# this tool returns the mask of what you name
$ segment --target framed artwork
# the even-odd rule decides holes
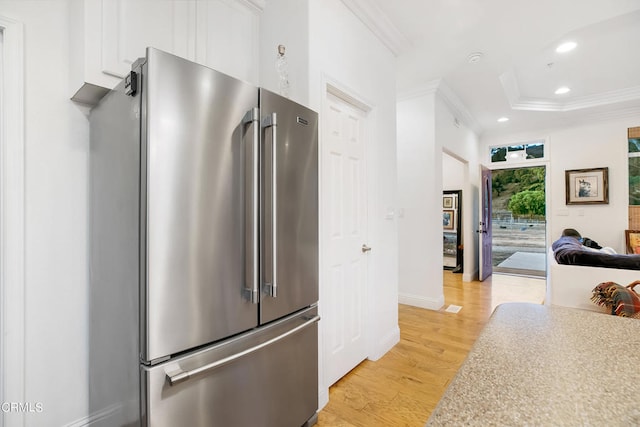
[[[579,204],[608,204],[608,168],[603,168],[568,170],[565,171],[566,197],[566,205]]]
[[[443,256],[455,257],[457,254],[457,234],[454,232],[443,232]]]
[[[640,230],[625,230],[626,246],[626,250],[627,254],[640,254]]]
[[[454,230],[455,228],[455,210],[451,209],[444,209],[443,212],[443,229],[446,230]]]
[[[450,209],[454,208],[454,200],[453,196],[443,196],[443,208],[446,209]]]

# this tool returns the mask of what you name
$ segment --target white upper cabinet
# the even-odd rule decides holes
[[[235,77],[257,85],[259,81],[259,35],[260,13],[264,8],[264,0],[259,1],[237,0],[202,0],[196,2],[196,26],[197,30],[196,41],[195,61]]]
[[[139,57],[144,56],[145,48],[151,46],[185,57],[189,55],[189,3],[184,1],[102,0],[99,14],[101,19],[100,41],[97,47],[101,51],[101,70],[104,74],[122,78],[130,71],[132,63]]]
[[[258,67],[259,31],[260,14],[264,6],[264,0],[72,0],[71,5],[71,90],[75,92],[72,99],[92,105],[118,83],[131,69],[131,64],[144,55],[146,47],[151,46],[197,62],[243,80],[257,84],[259,79]]]

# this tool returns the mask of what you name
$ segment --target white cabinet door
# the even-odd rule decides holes
[[[145,49],[150,46],[205,65],[237,78],[256,84],[258,80],[258,45],[260,13],[264,6],[264,0],[73,0],[70,6],[71,34],[71,90],[78,91],[71,99],[93,105],[110,88],[114,88],[129,71],[134,60],[145,55]]]
[[[190,1],[124,0],[101,0],[101,38],[100,49],[102,54],[101,63],[101,72],[121,79],[130,71],[131,65],[137,58],[144,56],[146,47],[150,46],[184,57],[188,57],[189,49],[189,13],[193,6]]]
[[[190,35],[195,7],[193,1],[154,0],[73,0],[70,6],[71,34],[71,90],[78,91],[71,99],[87,103],[94,103],[109,89],[113,88],[130,71],[132,62],[145,55],[145,47],[152,46],[185,57],[189,57],[189,50],[194,51],[194,38]]]
[[[259,29],[261,6],[259,1],[227,0],[196,1],[196,40],[195,61],[229,75],[257,85],[259,78]]]

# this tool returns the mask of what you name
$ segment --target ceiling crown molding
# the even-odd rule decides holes
[[[397,101],[403,101],[418,97],[430,95],[435,94],[438,89],[438,87],[441,83],[442,79],[437,79],[413,87],[409,89],[403,90],[398,92],[397,97]]]
[[[452,89],[446,84],[444,80],[441,80],[436,92],[448,107],[452,113],[478,135],[482,134],[483,129],[462,101]]]
[[[615,120],[620,120],[628,118],[637,118],[640,114],[640,105],[610,109],[605,110],[607,111],[590,112],[586,114],[574,115],[556,115],[546,120],[543,126],[538,126],[536,130],[543,133],[549,133],[557,131],[565,130],[570,127],[579,127],[592,124],[609,122]],[[491,138],[500,137],[506,135],[511,135],[510,131],[506,131],[503,129],[493,129],[486,132],[483,137]],[[523,130],[521,129],[515,132],[516,134]]]
[[[636,117],[640,116],[640,104],[635,106],[625,107],[621,108],[613,109],[602,112],[589,115],[582,122],[604,121],[620,119],[630,117]]]
[[[396,57],[408,48],[411,44],[408,38],[396,27],[382,10],[375,4],[368,0],[341,0],[344,5],[359,19],[363,22],[363,24],[389,49]]]
[[[265,0],[234,0],[237,2],[244,5],[250,9],[254,10],[254,11],[259,13],[263,11],[266,5],[266,4]]]
[[[456,94],[446,83],[443,79],[436,79],[408,90],[398,93],[397,100],[404,101],[423,96],[434,95],[439,97],[445,104],[454,116],[472,130],[478,135],[482,134],[483,129],[465,105]]]
[[[557,100],[553,99],[526,97],[522,96],[519,89],[517,78],[512,68],[500,76],[500,80],[504,91],[510,104],[512,109],[519,110],[557,112],[564,112],[584,109],[636,100],[640,100],[640,86],[610,91],[594,95],[590,95],[578,97],[571,97]]]
[[[517,103],[521,96],[518,83],[513,69],[510,69],[505,72],[499,76],[500,81],[506,96],[512,108],[515,103]]]

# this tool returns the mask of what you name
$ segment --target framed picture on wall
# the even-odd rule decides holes
[[[626,250],[627,254],[640,254],[640,230],[625,230]]]
[[[566,202],[567,205],[578,204],[608,204],[608,168],[604,168],[569,170],[565,170]]]
[[[450,257],[455,257],[457,253],[457,234],[454,232],[443,232],[443,255]]]
[[[453,196],[443,196],[443,208],[446,209],[450,209],[454,208],[454,200]]]
[[[454,230],[455,228],[455,210],[451,209],[444,209],[443,212],[443,229],[446,230]]]

